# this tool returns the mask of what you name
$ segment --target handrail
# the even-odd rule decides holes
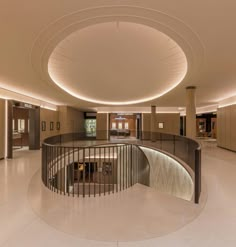
[[[68,147],[43,143],[42,148],[42,180],[46,187],[58,193],[62,194],[82,196],[88,195],[89,196],[99,194],[109,194],[123,190],[137,183],[149,185],[149,173],[144,173],[141,171],[148,171],[149,164],[143,152],[134,144],[124,144],[122,143],[118,145],[110,144],[85,147]]]
[[[82,147],[77,141],[86,140],[86,135],[82,132],[80,133],[69,133],[51,137],[45,139],[42,145],[43,150],[42,155],[42,177],[45,185],[50,186],[46,181],[49,176],[53,174],[50,169],[54,166],[54,170],[63,167],[65,174],[68,160],[74,162],[79,154],[82,158],[84,152],[90,152],[92,148],[98,149],[107,145],[112,149],[109,151],[116,149],[118,144],[125,146],[126,155],[118,146],[118,150],[123,153],[121,157],[117,157],[122,161],[121,173],[122,172],[124,163],[127,162],[127,166],[132,166],[134,157],[127,154],[133,150],[134,154],[138,144],[157,148],[171,154],[184,161],[188,165],[190,166],[194,173],[194,199],[195,203],[199,203],[199,200],[201,192],[201,145],[196,141],[182,136],[165,133],[153,132],[155,133],[147,132],[140,132],[139,135],[142,139],[126,142],[121,139],[117,139],[116,141],[123,141],[115,144],[115,140],[111,141],[107,141],[107,143],[84,147]],[[142,157],[144,164],[148,163],[147,158],[145,161],[145,155],[139,150],[139,152]],[[124,189],[128,186],[134,185],[127,180],[125,186],[120,186]],[[85,184],[87,180],[83,177],[87,174],[83,174],[82,178]],[[110,131],[104,130],[101,134],[106,134]],[[132,172],[130,174],[137,172],[133,168]],[[67,194],[70,194],[66,188],[65,190]],[[128,179],[135,181],[133,177]],[[130,168],[126,167],[128,173]],[[59,183],[57,180],[52,183]],[[152,141],[149,139],[152,135]],[[86,191],[84,187],[82,191]],[[84,157],[82,162],[85,162]],[[50,171],[52,173],[47,175]],[[68,153],[70,150],[72,153]],[[106,162],[105,160],[100,162]],[[50,188],[54,190],[56,188]],[[48,165],[48,167],[44,167]],[[140,170],[140,163],[139,168]]]

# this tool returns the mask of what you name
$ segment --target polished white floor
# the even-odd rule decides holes
[[[117,246],[121,247],[126,246],[135,247],[148,246],[221,246],[230,247],[236,246],[236,153],[215,147],[213,143],[203,142],[202,171],[205,183],[204,191],[202,201],[199,206],[191,205],[180,199],[174,199],[149,191],[144,191],[145,195],[142,200],[136,192],[145,189],[138,186],[126,191],[121,195],[106,198],[106,203],[98,210],[103,210],[102,214],[89,214],[79,222],[79,217],[76,213],[83,215],[84,211],[92,212],[86,208],[89,204],[93,210],[97,209],[92,202],[85,201],[79,204],[72,197],[67,203],[63,197],[53,194],[41,185],[39,176],[40,162],[40,151],[15,151],[15,159],[0,161],[0,246],[76,246]],[[116,211],[120,220],[118,227],[112,216],[112,209]],[[123,202],[114,209],[114,201],[121,196]],[[71,225],[75,218],[78,225],[74,225],[75,229]],[[157,229],[166,229],[161,234]],[[159,205],[157,199],[163,197]],[[162,211],[157,210],[161,204]],[[139,199],[144,201],[141,206]],[[126,221],[131,223],[121,225]],[[181,205],[184,210],[180,211]],[[106,218],[105,211],[109,217]],[[134,227],[129,231],[130,226]],[[96,199],[96,203],[101,199]],[[137,219],[138,216],[143,218]]]

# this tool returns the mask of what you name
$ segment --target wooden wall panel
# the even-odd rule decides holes
[[[232,105],[234,106],[231,106],[231,124],[230,122],[231,127],[231,131],[230,135],[231,139],[231,149],[235,151],[236,151],[236,105]]]
[[[219,108],[217,111],[217,146],[225,148],[231,150],[236,151],[236,105],[231,105],[233,106],[222,107],[224,108]]]
[[[156,120],[155,131],[157,132],[174,134],[179,135],[180,133],[180,114],[178,113],[157,113],[156,116]],[[143,113],[142,116],[142,131],[146,132],[150,132],[151,120],[151,114],[149,113]],[[164,127],[163,129],[162,129],[158,127],[158,123],[163,123]],[[145,136],[148,138],[150,137]]]
[[[220,109],[221,113],[220,127],[220,131],[221,139],[220,146],[225,147],[226,147],[226,126],[225,128],[226,124],[226,113],[225,115],[226,111],[225,108],[222,108]]]
[[[157,132],[166,133],[174,134],[179,135],[180,133],[180,114],[178,113],[157,113],[156,116],[156,130]],[[164,127],[163,129],[158,128],[158,124],[159,122],[163,123]]]
[[[0,99],[0,159],[3,159],[5,155],[5,101],[4,99]]]
[[[60,133],[62,134],[67,133],[71,133],[76,132],[76,133],[85,131],[84,124],[84,113],[76,109],[70,107],[64,106],[60,106],[59,109],[59,116],[58,116],[60,124]]]
[[[150,135],[151,123],[151,114],[149,113],[143,113],[142,116],[142,131],[143,133],[142,138],[143,140],[148,139],[150,139]]]
[[[107,113],[97,113],[97,117],[96,130],[97,130],[96,137],[97,140],[107,140],[109,137],[109,131],[108,133],[109,125],[109,114]]]
[[[7,158],[12,159],[13,157],[13,131],[12,129],[13,125],[12,127],[13,113],[13,102],[12,100],[8,100],[7,103],[7,124],[8,122],[7,131],[7,147],[4,148],[7,148]]]
[[[222,108],[218,108],[217,113],[217,127],[218,125],[217,130],[217,145],[220,146],[222,145],[222,123],[223,119],[222,114]]]
[[[68,133],[67,130],[67,106],[59,106],[58,109],[59,107],[58,117],[60,124],[60,134],[63,134]]]
[[[67,117],[66,115],[67,121],[67,133],[72,133],[85,132],[84,121],[84,113],[76,109],[69,107],[67,107]]]
[[[59,115],[58,111],[49,110],[47,109],[41,108],[40,111],[40,142],[42,145],[43,140],[51,136],[58,135],[60,132],[60,130],[57,130],[56,127],[57,122],[59,122]],[[45,122],[46,124],[46,129],[44,132],[42,129],[42,122]],[[50,122],[53,122],[54,127],[53,130],[50,130]]]
[[[230,107],[226,107],[225,110],[225,146],[227,149],[231,149],[231,105]]]
[[[29,134],[29,150],[36,150],[40,149],[40,107],[35,107],[34,109],[30,109],[29,112],[30,129]]]

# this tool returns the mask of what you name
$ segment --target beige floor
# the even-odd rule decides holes
[[[0,246],[86,246],[127,246],[134,247],[141,246],[223,246],[227,247],[236,246],[236,198],[235,194],[236,188],[236,154],[216,147],[212,144],[203,143],[203,175],[207,185],[208,195],[205,207],[204,203],[199,206],[194,205],[180,199],[175,199],[138,185],[120,194],[95,199],[89,198],[84,200],[70,199],[53,194],[41,185],[38,171],[40,167],[40,151],[16,151],[14,160],[0,161]]]

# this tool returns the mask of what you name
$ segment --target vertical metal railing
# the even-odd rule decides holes
[[[65,147],[43,144],[42,147],[42,180],[45,185],[54,192],[70,196],[94,196],[103,194],[105,195],[126,189],[138,182],[143,183],[144,180],[148,181],[148,176],[145,178],[141,176],[142,172],[140,169],[149,166],[148,162],[141,150],[136,145],[130,144],[108,145],[88,147]]]
[[[201,192],[201,149],[199,148],[198,147],[195,151],[195,174],[194,172],[195,176],[195,195],[194,199],[195,203],[199,203],[200,196]]]
[[[148,184],[146,171],[148,171],[146,157],[138,147],[134,144],[112,144],[100,146],[86,147],[80,147],[76,146],[76,141],[85,139],[84,133],[70,133],[68,134],[60,135],[46,139],[42,146],[42,180],[45,186],[57,193],[75,196],[92,196],[113,193],[123,190],[133,185],[138,182],[144,184]],[[192,169],[194,173],[194,202],[198,204],[201,192],[201,149],[199,145],[196,141],[180,136],[163,133],[155,133],[155,141],[147,144],[151,146],[168,152],[176,156],[188,164]],[[140,137],[150,141],[150,132],[140,133]],[[140,140],[137,144],[142,144],[144,140]]]

